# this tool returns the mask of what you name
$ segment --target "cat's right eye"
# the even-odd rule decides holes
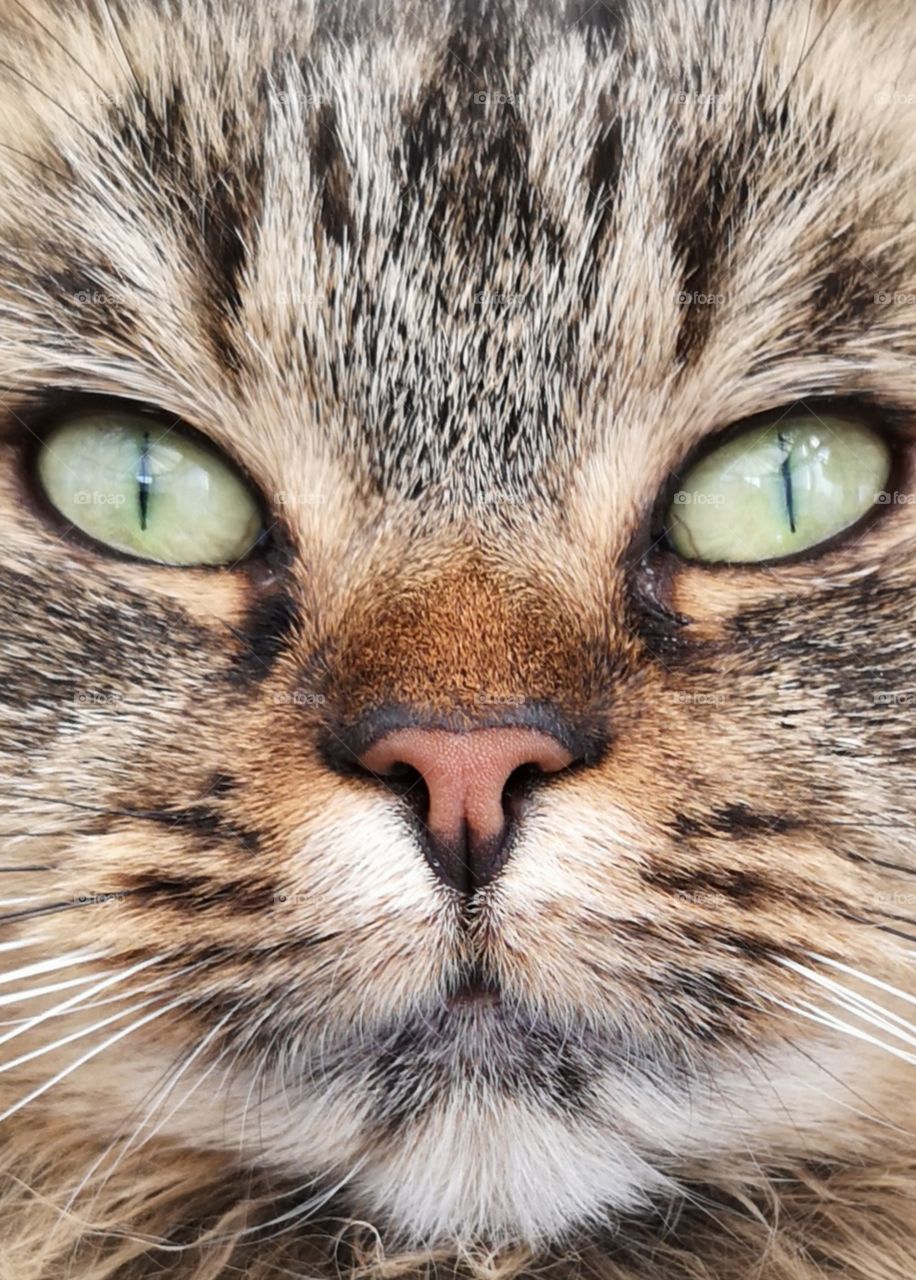
[[[108,409],[71,416],[44,439],[37,460],[37,475],[48,500],[74,527],[113,550],[166,565],[181,566],[233,564],[247,556],[257,544],[262,532],[261,508],[251,487],[216,449],[206,447],[162,419],[136,412]]]

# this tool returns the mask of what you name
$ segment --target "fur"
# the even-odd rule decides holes
[[[914,15],[903,2],[692,0],[598,4],[173,0],[2,0],[0,64],[0,826],[4,896],[0,1105],[0,1278],[22,1280],[332,1276],[595,1274],[605,1280],[910,1280],[916,1268],[916,1175],[910,970],[916,936],[912,705],[916,683],[916,504],[897,500],[816,555],[759,568],[689,565],[659,542],[659,515],[687,458],[728,426],[793,404],[850,406],[895,439],[894,491],[910,492],[916,388],[916,237],[913,230]],[[68,404],[130,399],[197,430],[230,455],[263,497],[271,534],[264,552],[231,569],[176,569],[106,555],[49,515],[28,478],[36,441]],[[583,765],[536,791],[502,875],[470,904],[438,884],[418,850],[413,813],[393,791],[349,769],[365,717],[415,714],[450,727],[555,716],[579,735]],[[501,1001],[443,1012],[472,975]]]

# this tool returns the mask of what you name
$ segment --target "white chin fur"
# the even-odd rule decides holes
[[[559,1238],[573,1227],[605,1217],[609,1208],[630,1212],[645,1204],[647,1193],[659,1190],[667,1181],[622,1142],[603,1133],[509,1103],[495,1105],[484,1122],[459,1097],[407,1140],[390,1142],[374,1161],[360,1172],[356,1181],[363,1198],[413,1244],[480,1237],[499,1242],[538,1244]]]

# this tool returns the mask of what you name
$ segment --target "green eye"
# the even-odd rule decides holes
[[[675,495],[667,514],[668,537],[675,550],[688,559],[710,562],[752,563],[778,558],[811,549],[852,525],[882,498],[891,468],[891,450],[883,437],[860,421],[833,415],[815,417],[799,411],[771,423],[752,426],[708,454],[689,470]]]
[[[53,506],[78,529],[113,549],[153,561],[176,566],[230,564],[250,553],[261,533],[262,523],[257,499],[235,470],[218,454],[152,418],[118,411],[107,411],[74,417],[52,433],[43,444],[36,464],[41,485]]]

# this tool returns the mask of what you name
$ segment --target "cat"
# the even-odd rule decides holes
[[[0,0],[0,422],[0,827],[4,897],[0,935],[0,1277],[4,1280],[327,1277],[599,1275],[604,1280],[910,1280],[916,1270],[916,1142],[913,1135],[914,838],[916,249],[913,227],[916,21],[897,0],[473,0],[269,0]]]

